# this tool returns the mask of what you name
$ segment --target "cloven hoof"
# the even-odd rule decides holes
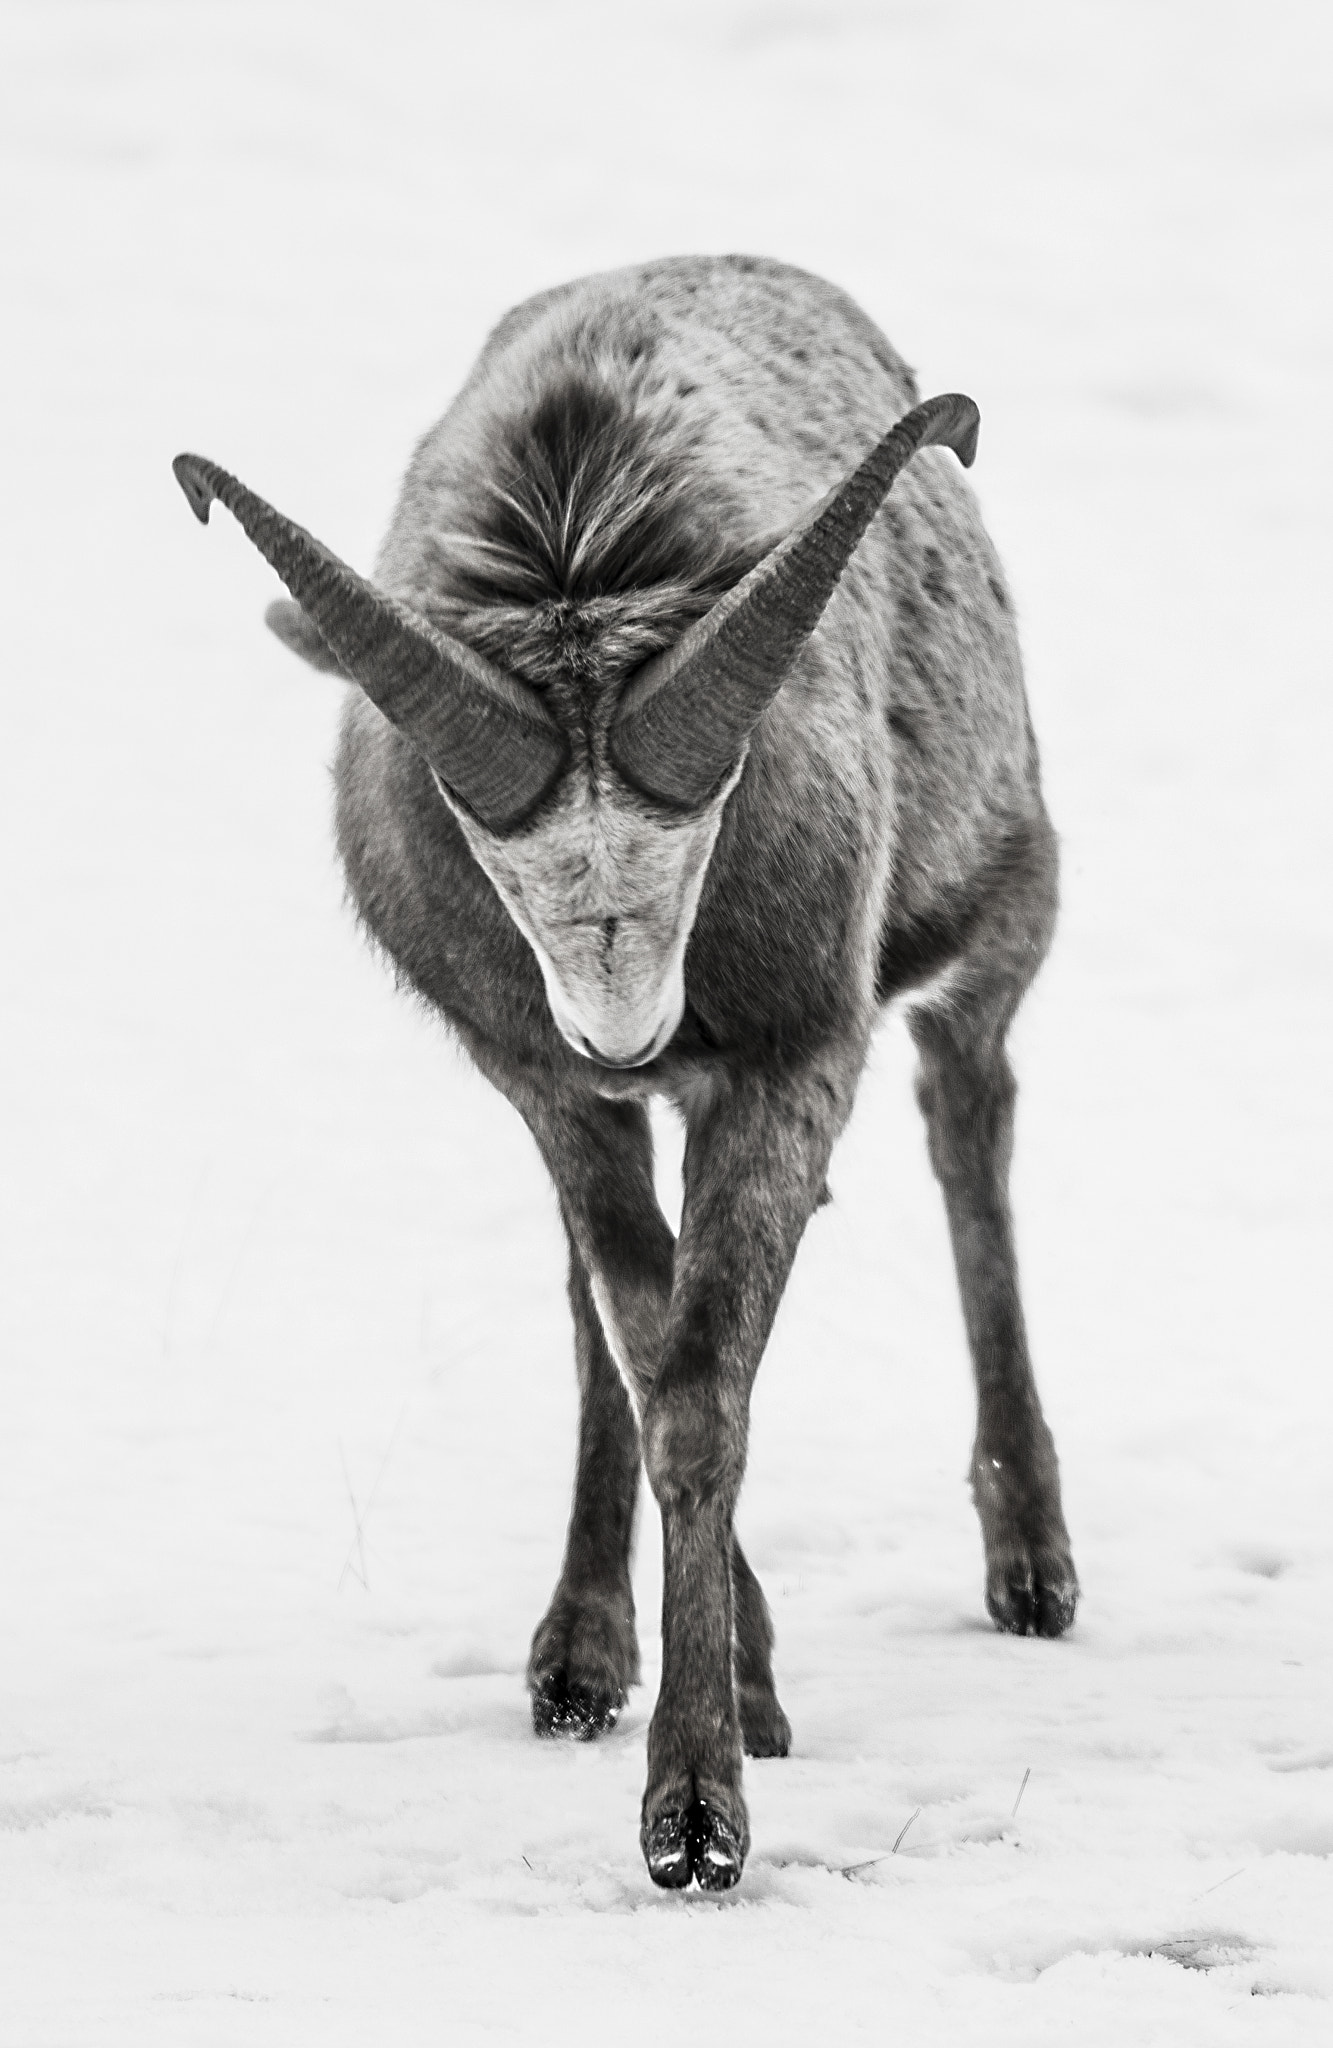
[[[587,1742],[614,1728],[624,1702],[623,1694],[608,1692],[567,1678],[563,1672],[553,1672],[544,1677],[532,1690],[532,1718],[535,1735],[546,1738],[566,1737]]]
[[[739,1838],[728,1820],[706,1801],[697,1799],[683,1812],[670,1812],[659,1816],[646,1831],[643,1844],[646,1863],[653,1882],[666,1889],[685,1889],[693,1879],[704,1891],[730,1890],[740,1879],[744,1859]]]
[[[1066,1572],[1012,1569],[1001,1582],[987,1585],[986,1608],[997,1629],[1025,1636],[1057,1638],[1067,1632],[1074,1620],[1079,1593],[1078,1583],[1071,1565]]]

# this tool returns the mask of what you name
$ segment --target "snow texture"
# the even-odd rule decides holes
[[[477,5],[11,0],[2,13],[5,685],[3,1702],[0,1736],[0,2037],[17,2047],[522,2042],[1304,2043],[1327,2039],[1333,1858],[1328,1221],[1330,326],[1333,15],[1318,1],[1061,0]],[[1015,1193],[1038,1370],[1058,1442],[1085,1604],[1067,1642],[1003,1639],[987,1627],[966,1471],[971,1397],[941,1205],[928,1173],[901,1022],[886,1024],[759,1378],[741,1532],[772,1600],[793,1757],[746,1765],[755,1845],[741,1888],[723,1900],[655,1894],[635,1839],[660,1598],[655,1517],[643,1514],[636,1576],[646,1682],[600,1745],[538,1745],[529,1733],[522,1664],[559,1566],[576,1412],[557,1211],[526,1132],[355,936],[330,848],[328,773],[340,693],[262,631],[273,578],[225,518],[201,535],[168,468],[181,447],[216,457],[362,567],[370,563],[407,456],[508,304],[565,276],[692,247],[780,254],[845,284],[921,369],[923,390],[971,390],[984,413],[976,485],[1016,590],[1065,877],[1061,935],[1014,1037],[1021,1095]],[[663,1186],[673,1185],[680,1142],[662,1123]]]

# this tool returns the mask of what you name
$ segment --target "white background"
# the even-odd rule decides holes
[[[3,1443],[0,1449],[0,2035],[16,2044],[892,2040],[953,2043],[1314,2041],[1333,1992],[1333,1549],[1329,1536],[1329,557],[1331,59],[1326,6],[1162,0],[902,0],[902,4],[44,4],[2,11],[3,348]],[[886,1025],[760,1375],[741,1530],[773,1603],[793,1758],[746,1766],[755,1844],[741,1889],[721,1902],[654,1893],[636,1847],[644,1736],[657,1676],[657,1534],[643,1515],[637,1577],[646,1684],[599,1747],[536,1745],[521,1670],[557,1570],[572,1462],[574,1391],[556,1209],[526,1132],[365,950],[342,903],[327,817],[338,686],[301,668],[260,626],[274,580],[225,516],[199,530],[168,469],[183,446],[218,458],[357,564],[369,566],[407,456],[508,304],[568,275],[692,247],[782,255],[848,286],[935,389],[969,389],[984,413],[976,486],[1015,585],[1065,882],[1059,942],[1014,1036],[1022,1088],[1015,1193],[1037,1367],[1059,1444],[1085,1604],[1065,1643],[1002,1639],[987,1627],[966,1466],[972,1403],[941,1206],[927,1170],[901,1022]]]

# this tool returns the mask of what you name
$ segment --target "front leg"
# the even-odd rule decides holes
[[[534,1636],[527,1672],[535,1733],[589,1739],[614,1726],[629,1687],[639,1680],[639,1661],[630,1573],[630,1555],[640,1467],[638,1428],[628,1395],[609,1353],[581,1257],[571,1245],[569,1289],[580,1397],[579,1441],[573,1500],[561,1576],[548,1610]]]
[[[750,1389],[801,1234],[821,1194],[832,1145],[850,1109],[858,1058],[827,1056],[787,1072],[749,1071],[724,1079],[691,1117],[686,1148],[684,1209],[660,1368],[642,1414],[644,1461],[663,1518],[663,1680],[650,1731],[640,1839],[651,1876],[660,1885],[726,1889],[738,1880],[750,1840],[741,1782],[742,1731],[734,1673],[733,1515],[745,1464]]]
[[[629,1687],[639,1681],[639,1658],[629,1566],[641,1460],[637,1416],[622,1376],[614,1364],[580,1253],[571,1245],[569,1288],[580,1396],[579,1440],[573,1498],[561,1574],[549,1607],[534,1635],[527,1674],[535,1733],[589,1740],[615,1726]],[[747,1755],[786,1756],[792,1732],[775,1693],[772,1669],[773,1629],[763,1591],[734,1537],[732,1567],[735,1610],[735,1669],[743,1744]],[[602,1286],[604,1311],[613,1321],[612,1290]],[[660,1320],[664,1326],[669,1292],[661,1287]]]
[[[550,1606],[535,1634],[528,1669],[535,1732],[591,1738],[613,1725],[639,1669],[629,1563],[640,1463],[638,1413],[657,1362],[671,1285],[673,1238],[655,1200],[649,1120],[642,1106],[534,1096],[520,1102],[557,1185],[570,1246],[570,1294],[580,1395],[578,1463],[563,1568]]]

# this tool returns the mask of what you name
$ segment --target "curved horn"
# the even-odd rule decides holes
[[[567,744],[535,692],[364,579],[300,527],[284,517],[219,466],[197,455],[181,454],[172,468],[196,516],[205,524],[214,497],[230,510],[314,623],[343,668],[420,753],[447,786],[491,829],[502,832],[520,824],[557,780],[567,760]]]
[[[923,445],[949,444],[966,467],[975,458],[980,414],[973,400],[960,394],[944,394],[921,404],[896,424],[855,470],[804,517],[796,527],[672,646],[646,664],[625,692],[609,736],[611,759],[630,784],[675,807],[700,806],[735,764],[754,725],[815,628],[847,563],[903,466]]]

